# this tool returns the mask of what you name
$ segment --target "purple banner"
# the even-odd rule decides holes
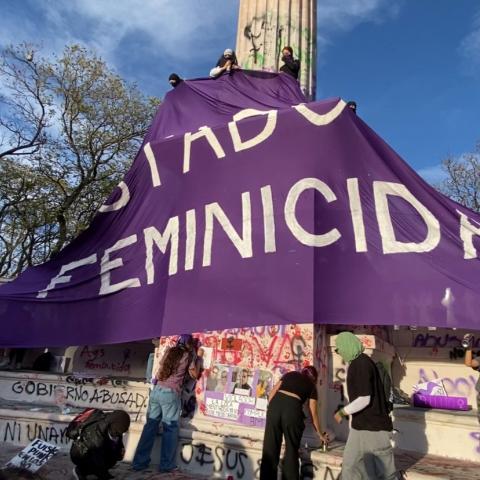
[[[16,281],[0,288],[1,345],[8,346],[45,346],[114,343],[184,332],[291,323],[386,324],[459,327],[480,330],[480,263],[480,216],[447,199],[427,184],[340,99],[305,104],[297,83],[287,75],[250,75],[239,71],[219,78],[186,81],[166,96],[142,147],[124,180],[100,209],[89,229],[46,264],[26,270]]]
[[[413,405],[417,407],[430,408],[440,409],[455,410],[461,410],[465,411],[470,409],[468,402],[466,397],[460,397],[438,396],[426,395],[415,393],[413,396]]]

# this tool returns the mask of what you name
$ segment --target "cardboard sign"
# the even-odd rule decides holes
[[[26,447],[7,463],[6,467],[13,467],[22,468],[30,471],[33,473],[40,469],[43,465],[59,451],[59,448],[51,444],[39,439],[35,439]]]

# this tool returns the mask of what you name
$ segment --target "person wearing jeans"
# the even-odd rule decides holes
[[[159,472],[169,472],[176,469],[176,451],[178,442],[179,420],[181,412],[181,389],[186,375],[189,374],[192,378],[196,378],[198,374],[192,362],[194,341],[192,335],[181,335],[176,346],[169,349],[165,354],[158,372],[155,377],[156,383],[151,393],[147,413],[147,420],[142,432],[132,463],[133,469],[138,471],[148,468],[151,460],[151,452],[160,423],[162,423],[163,432],[161,446]]]

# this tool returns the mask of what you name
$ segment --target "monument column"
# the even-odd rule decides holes
[[[276,72],[282,64],[281,57],[281,51],[284,46],[288,45],[293,48],[295,57],[299,59],[301,63],[299,79],[302,90],[309,100],[313,100],[315,96],[316,72],[316,0],[240,0],[236,47],[236,52],[239,63],[244,69],[271,71]]]

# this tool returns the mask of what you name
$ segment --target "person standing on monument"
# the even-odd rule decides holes
[[[343,332],[336,336],[336,351],[348,366],[346,379],[349,404],[336,412],[334,416],[336,422],[340,423],[348,416],[352,417],[348,438],[344,450],[341,475],[344,480],[393,480],[399,478],[395,465],[391,439],[393,425],[389,414],[384,390],[379,373],[375,364],[371,358],[363,353],[364,348],[360,340],[353,334],[349,332]]]
[[[285,440],[285,452],[282,470],[282,480],[296,480],[300,479],[299,458],[299,450],[302,436],[305,428],[303,408],[304,403],[308,400],[308,405],[313,425],[322,442],[328,443],[328,436],[321,430],[317,407],[318,395],[316,385],[318,377],[318,373],[314,366],[308,366],[300,372],[294,371],[285,374],[270,392],[268,405],[260,473],[260,480],[271,480],[277,478],[279,460],[283,436]]]
[[[280,69],[280,71],[289,75],[298,80],[299,73],[300,69],[300,61],[293,58],[293,49],[289,46],[285,46],[282,50],[282,57],[281,59],[284,63]]]
[[[168,349],[161,362],[159,369],[154,378],[154,387],[151,392],[147,414],[147,420],[142,432],[132,463],[132,468],[137,471],[147,469],[151,460],[151,453],[160,422],[163,429],[161,445],[159,471],[163,473],[176,470],[176,453],[178,441],[179,424],[178,424],[181,413],[181,390],[187,375],[197,379],[198,373],[192,362],[194,355],[194,340],[191,334],[184,334],[179,337],[175,346]]]

